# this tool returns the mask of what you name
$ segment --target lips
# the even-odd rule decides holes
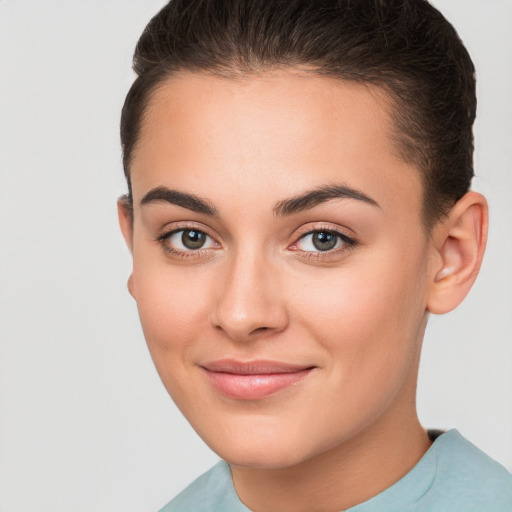
[[[218,360],[199,365],[211,385],[222,394],[230,398],[241,400],[258,400],[274,394],[299,383],[313,370],[314,366],[297,365],[279,362],[262,360],[245,362],[233,360]]]

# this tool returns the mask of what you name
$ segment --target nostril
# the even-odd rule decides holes
[[[268,330],[268,327],[260,327],[255,329],[251,332],[259,332]]]

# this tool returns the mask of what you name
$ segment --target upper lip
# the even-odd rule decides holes
[[[241,375],[267,375],[283,373],[292,373],[302,371],[313,368],[313,365],[301,364],[297,364],[268,360],[239,361],[232,359],[224,359],[207,362],[199,365],[210,372],[227,373]]]

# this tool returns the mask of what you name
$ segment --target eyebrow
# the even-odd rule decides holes
[[[218,215],[217,209],[210,203],[206,200],[192,194],[186,193],[160,186],[150,190],[142,199],[140,203],[142,205],[147,205],[156,202],[164,201],[190,210],[199,213],[214,216]]]
[[[339,184],[323,186],[279,202],[274,206],[274,213],[278,216],[285,216],[290,215],[313,208],[332,199],[354,199],[363,202],[372,206],[380,208],[380,205],[373,199],[362,192],[348,186]]]

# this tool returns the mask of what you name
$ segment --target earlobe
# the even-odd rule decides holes
[[[454,205],[447,218],[442,221],[434,228],[433,241],[436,247],[436,256],[432,271],[431,281],[428,293],[427,304],[428,311],[437,314],[447,313],[457,307],[464,299],[473,285],[480,268],[486,244],[488,227],[488,213],[487,202],[483,196],[475,192],[469,192]]]
[[[134,282],[133,273],[129,276],[127,283],[127,287],[130,294],[134,299],[135,297],[134,286]]]

